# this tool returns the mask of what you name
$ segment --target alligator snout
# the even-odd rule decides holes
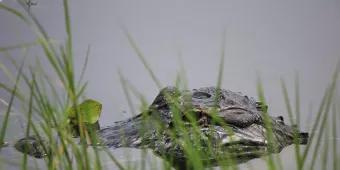
[[[299,144],[306,145],[308,143],[309,135],[307,132],[300,132],[298,136],[299,140]]]
[[[276,121],[278,123],[282,125],[288,127],[284,129],[288,130],[287,131],[286,132],[290,131],[290,135],[288,136],[294,137],[294,133],[298,132],[297,136],[296,136],[299,142],[299,144],[304,145],[308,143],[309,135],[309,133],[305,132],[300,132],[302,131],[298,130],[298,125],[294,124],[290,126],[285,124],[285,122],[283,116],[278,116],[276,117],[272,117],[272,119]],[[293,131],[296,130],[296,132]],[[291,129],[289,130],[287,129]]]

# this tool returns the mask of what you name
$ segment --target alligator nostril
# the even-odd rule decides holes
[[[300,144],[303,144],[304,145],[308,143],[309,138],[309,134],[305,132],[300,132],[302,133],[299,133]]]
[[[204,92],[194,92],[192,96],[193,98],[202,99],[206,99],[211,97],[212,96],[208,93]]]

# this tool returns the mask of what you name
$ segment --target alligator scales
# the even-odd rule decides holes
[[[295,126],[289,126],[285,124],[282,116],[276,117],[266,116],[267,106],[247,96],[227,90],[210,87],[181,91],[174,87],[167,87],[162,89],[153,102],[145,112],[124,121],[115,122],[113,126],[106,127],[98,131],[98,135],[101,140],[103,145],[114,148],[124,147],[141,148],[147,148],[152,150],[157,154],[164,158],[171,158],[173,164],[177,167],[185,169],[188,158],[185,152],[183,141],[187,140],[192,141],[193,147],[202,153],[206,153],[203,161],[209,165],[216,165],[220,159],[227,155],[232,157],[239,162],[243,162],[270,153],[279,153],[284,147],[294,143],[294,136],[296,136],[300,144],[306,144],[308,140],[308,133],[304,133],[297,130]],[[272,139],[271,142],[267,139],[271,135]],[[181,130],[176,126],[182,126]],[[268,133],[269,129],[272,133]]]

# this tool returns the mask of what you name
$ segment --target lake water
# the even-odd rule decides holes
[[[196,0],[184,1],[180,0],[170,1],[149,0],[145,1],[132,0],[126,1],[99,1],[84,0],[80,3],[75,1],[70,2],[71,18],[73,33],[75,64],[76,73],[78,76],[85,60],[86,50],[90,45],[90,56],[85,78],[89,82],[86,95],[103,103],[103,113],[100,121],[103,126],[112,124],[112,122],[125,119],[132,115],[124,95],[119,78],[118,71],[122,73],[126,79],[140,91],[150,103],[157,94],[158,89],[129,43],[121,27],[127,28],[146,58],[155,74],[163,85],[174,85],[177,74],[184,67],[189,89],[215,85],[217,81],[218,68],[220,60],[223,33],[225,30],[225,57],[222,87],[234,91],[239,91],[250,96],[257,97],[256,82],[260,75],[265,91],[265,96],[269,106],[269,113],[274,116],[283,115],[287,121],[288,117],[281,90],[280,81],[281,77],[286,81],[291,100],[294,101],[294,84],[295,74],[299,75],[300,88],[301,130],[305,131],[310,128],[325,89],[329,83],[336,64],[339,60],[340,28],[340,5],[339,1],[289,0],[278,2],[264,0],[244,1],[214,1]],[[61,1],[43,1],[37,0],[37,5],[31,7],[31,12],[35,14],[52,37],[57,41],[63,41],[65,36],[62,5]],[[34,41],[36,38],[29,28],[5,11],[0,10],[0,26],[0,47],[4,47]],[[295,169],[294,146],[286,147],[280,154],[284,163],[284,169]],[[10,148],[5,148],[0,153],[1,158],[11,160],[10,167],[17,169],[15,162],[20,161],[21,156]],[[112,151],[118,157],[124,160],[124,152],[128,152],[131,156],[132,161],[138,162],[140,158],[138,149],[121,149]],[[248,163],[240,165],[241,169],[263,169],[267,164],[261,159],[254,159]],[[35,57],[41,55],[41,49],[35,47],[28,51],[27,63],[36,63]],[[20,138],[21,127],[10,127],[9,142]],[[23,58],[23,50],[11,51],[12,57],[19,61]],[[0,52],[0,62],[11,69],[9,60]],[[0,89],[0,97],[8,102],[9,94]],[[9,79],[0,71],[0,82],[8,83]],[[134,97],[133,105],[137,111],[140,106],[140,100]],[[19,8],[16,4],[11,1],[4,0],[3,3]],[[45,60],[40,58],[47,71],[51,70]],[[58,86],[59,82],[55,80],[54,84]],[[108,168],[115,169],[113,165]]]
[[[24,118],[23,114],[18,114],[17,112],[13,112],[10,114],[9,125],[8,123],[7,133],[5,141],[9,142],[9,147],[5,147],[1,149],[0,156],[0,169],[16,169],[20,168],[23,157],[23,154],[15,150],[13,146],[16,141],[24,136],[24,132],[26,119]],[[121,164],[125,167],[129,167],[135,169],[141,169],[141,162],[145,160],[145,165],[146,169],[160,169],[163,165],[163,160],[157,156],[153,154],[151,150],[147,150],[144,153],[141,149],[122,148],[117,149],[111,149],[110,151]],[[279,156],[283,164],[283,169],[296,169],[295,156],[295,149],[293,145],[284,148],[279,154],[274,154],[274,156]],[[239,164],[239,170],[253,170],[262,169],[267,166],[266,161],[266,156],[251,160],[245,163]],[[28,169],[46,169],[45,165],[44,160],[40,159],[36,159],[32,157],[28,157]],[[106,152],[101,152],[101,159],[103,163],[102,165],[104,169],[118,169],[115,163],[111,161],[109,157],[104,153]],[[317,160],[315,163],[315,169],[320,169],[322,164],[322,159],[323,149],[321,149]],[[321,140],[321,145],[332,140],[336,140],[338,147],[340,143],[339,139],[335,139],[331,137]],[[332,150],[329,150],[328,157],[329,155],[328,167],[331,167],[332,163]],[[5,111],[2,109],[0,116],[0,121],[3,121]],[[308,162],[306,167],[309,167],[311,157],[309,156],[307,160]],[[219,167],[215,167],[212,169],[219,169]],[[304,145],[300,148],[304,149]],[[338,148],[338,154],[340,149]],[[88,149],[91,151],[91,148]],[[2,104],[2,108],[4,108]]]

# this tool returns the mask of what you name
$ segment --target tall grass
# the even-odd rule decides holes
[[[2,123],[2,125],[0,135],[0,145],[6,144],[5,143],[4,139],[5,135],[7,129],[8,121],[10,114],[12,106],[18,86],[21,77],[23,66],[23,64],[22,63],[19,69],[18,73],[16,77],[15,84],[13,90],[12,90],[10,99],[9,104],[6,111],[4,119]]]
[[[14,60],[13,64],[19,71],[13,88],[8,85],[4,82],[1,82],[1,87],[12,94],[5,114],[5,118],[2,123],[0,140],[3,144],[6,134],[6,128],[8,123],[8,119],[15,96],[24,108],[28,103],[27,124],[25,135],[28,136],[33,135],[40,139],[46,140],[48,144],[43,146],[46,153],[54,153],[48,155],[45,159],[47,169],[102,169],[99,151],[96,146],[91,147],[94,152],[92,155],[86,143],[86,136],[92,143],[96,143],[96,136],[85,128],[82,120],[82,116],[77,109],[77,115],[79,122],[80,140],[84,144],[80,145],[74,140],[66,122],[67,118],[67,109],[73,106],[77,106],[86,88],[86,84],[81,81],[86,68],[86,61],[80,77],[77,82],[74,73],[74,68],[72,39],[71,24],[68,4],[67,0],[63,1],[65,24],[66,40],[64,44],[56,44],[51,41],[47,31],[43,27],[36,18],[29,10],[24,1],[18,0],[17,2],[21,5],[23,12],[0,3],[0,9],[5,10],[14,15],[27,24],[30,29],[35,33],[37,38],[36,42],[16,45],[14,46],[4,47],[0,49],[5,55],[10,55],[9,51],[14,49],[27,48],[33,45],[40,46],[43,50],[43,56],[36,61],[46,58],[49,64],[48,68],[40,66],[38,61],[37,65],[25,66],[25,73],[22,72],[24,65],[18,66]],[[125,169],[110,152],[106,152],[119,169]],[[27,169],[27,156],[25,153],[22,164],[22,169]],[[61,91],[54,83],[56,80],[62,83],[63,88]],[[52,76],[46,74],[44,69],[52,70]],[[14,78],[8,71],[7,78],[12,79]],[[25,90],[16,89],[20,87],[28,89],[28,94]],[[8,70],[2,63],[2,70]],[[24,79],[23,83],[19,83],[20,78]],[[33,115],[36,119],[32,120]]]
[[[0,48],[0,51],[11,58],[9,51],[16,49],[29,48],[34,45],[43,48],[43,57],[50,63],[48,68],[42,67],[37,58],[37,65],[27,66],[23,64],[18,65],[15,61],[12,62],[18,72],[15,77],[7,67],[0,62],[0,67],[14,85],[9,85],[4,82],[0,82],[0,88],[10,93],[10,99],[0,131],[0,144],[5,143],[8,121],[14,101],[17,99],[27,112],[27,123],[25,136],[35,135],[40,139],[45,139],[48,144],[43,146],[46,153],[53,153],[44,158],[47,169],[104,169],[101,153],[105,153],[118,169],[136,169],[136,167],[122,164],[107,148],[101,148],[95,145],[90,148],[86,143],[94,144],[98,142],[94,132],[87,129],[82,122],[83,118],[76,106],[84,98],[87,85],[83,80],[90,51],[89,47],[86,55],[86,59],[79,78],[75,76],[73,52],[73,43],[70,11],[67,0],[63,0],[63,5],[65,20],[65,43],[59,44],[52,42],[47,32],[35,17],[29,10],[24,1],[18,0],[24,11],[23,12],[0,3],[0,9],[8,11],[30,27],[37,37],[36,42],[26,43]],[[314,169],[319,153],[323,153],[323,159],[319,158],[323,163],[322,167],[327,168],[327,157],[330,150],[332,150],[332,162],[331,166],[334,170],[339,168],[336,137],[338,132],[336,119],[339,114],[338,104],[334,97],[336,92],[339,70],[338,64],[328,89],[326,89],[313,123],[309,142],[306,147],[299,147],[298,130],[301,120],[299,75],[295,75],[295,108],[293,109],[285,81],[281,80],[282,91],[290,123],[298,125],[294,137],[294,144],[296,163],[296,169]],[[203,169],[210,163],[205,160],[211,156],[216,156],[217,163],[224,169],[238,169],[237,160],[233,155],[227,152],[223,153],[218,152],[219,148],[213,148],[209,141],[205,141],[205,146],[200,142],[202,139],[196,117],[189,115],[193,110],[185,110],[191,128],[189,132],[186,123],[182,120],[179,100],[175,94],[164,94],[171,105],[171,110],[173,114],[174,128],[168,134],[176,143],[182,147],[187,158],[183,167],[193,169]],[[146,113],[148,103],[144,96],[119,73],[122,87],[132,114],[137,113],[132,103],[132,94],[141,101],[142,105],[141,113]],[[147,60],[127,29],[123,29],[130,44],[159,90],[163,87]],[[71,107],[75,107],[79,125],[81,143],[79,145],[73,137],[67,123],[67,110]],[[265,158],[268,170],[285,169],[279,154],[270,154]],[[216,87],[222,87],[225,58],[225,36],[223,33],[220,63],[218,70]],[[264,123],[267,130],[266,135],[269,145],[269,150],[274,150],[276,142],[274,138],[269,115],[265,111],[264,116]],[[264,88],[259,78],[257,86],[259,101],[266,104]],[[170,155],[162,155],[164,159],[162,165],[164,169],[169,169],[175,158]],[[177,77],[176,86],[184,91],[187,85],[184,75]],[[146,150],[142,149],[139,169],[146,169]],[[220,123],[227,130],[232,131],[220,118],[212,116],[213,121]],[[27,169],[28,158],[24,153],[20,169]],[[61,82],[63,89],[61,90],[54,84],[51,76]],[[322,139],[332,135],[334,139],[329,146],[329,141],[322,144]],[[167,128],[159,121],[154,124],[161,129]],[[157,169],[154,160],[149,161],[152,169]],[[48,75],[45,69],[53,70],[53,76]],[[28,92],[20,89],[24,85]],[[177,134],[181,134],[181,138],[177,138]],[[142,128],[141,134],[147,129]],[[181,74],[185,71],[183,66]],[[29,70],[24,73],[22,69]]]

